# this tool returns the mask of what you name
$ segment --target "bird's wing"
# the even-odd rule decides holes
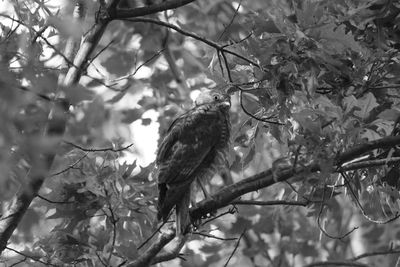
[[[207,114],[204,110],[194,109],[177,118],[171,126],[160,147],[158,152],[156,161],[158,169],[158,183],[164,183],[182,185],[186,183],[190,183],[193,179],[193,173],[212,149],[218,140],[217,135],[219,134],[215,128],[213,120],[217,120],[216,114],[212,113]]]

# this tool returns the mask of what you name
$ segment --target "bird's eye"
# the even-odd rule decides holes
[[[219,100],[220,98],[220,96],[218,95],[214,95],[214,100]]]

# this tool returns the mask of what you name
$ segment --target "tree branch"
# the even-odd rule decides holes
[[[180,252],[187,240],[188,236],[189,235],[185,235],[184,237],[180,239],[177,243],[174,248],[167,252],[165,252],[155,257],[151,262],[151,264],[154,264],[171,260],[176,258],[180,256]]]
[[[55,158],[56,152],[46,153],[36,156],[31,166],[28,185],[18,193],[12,205],[2,217],[0,221],[0,253],[2,253],[6,247],[8,241],[24,215],[28,208],[40,189]],[[80,48],[74,61],[63,81],[59,81],[60,85],[67,88],[77,83],[88,59],[101,37],[108,23],[103,21],[98,23],[90,33]],[[48,120],[47,128],[44,134],[53,140],[58,140],[57,144],[61,143],[66,126],[67,120],[67,113],[69,109],[69,104],[66,100],[60,99],[56,99]],[[110,5],[111,7],[120,0],[113,0]],[[70,60],[66,57],[64,61],[68,62]],[[79,1],[76,3],[84,3]],[[68,50],[65,54],[69,54]],[[77,7],[82,9],[82,6]]]
[[[275,179],[272,174],[272,169],[266,170],[223,188],[217,192],[210,198],[197,203],[196,207],[190,209],[190,214],[193,221],[200,219],[204,216],[230,204],[239,197],[247,193],[255,191],[272,185],[278,182],[285,181],[300,173],[311,173],[320,171],[319,165],[315,163],[312,163],[302,167],[290,168],[283,171]],[[368,152],[378,148],[392,147],[396,145],[400,144],[400,136],[389,136],[384,138],[368,142],[364,144],[354,146],[347,151],[340,154],[336,157],[337,167],[334,167],[333,172],[340,172],[339,166],[343,163],[358,157]],[[351,170],[364,167],[384,165],[391,161],[389,159],[384,161],[380,160],[376,160],[372,166],[371,160],[368,164],[354,163],[340,168],[348,168],[344,170]],[[393,161],[397,161],[397,158],[393,158]]]
[[[125,150],[133,146],[133,143],[130,144],[124,147],[118,148],[108,147],[110,148],[85,148],[81,146],[80,146],[68,141],[64,141],[64,143],[74,147],[80,150],[87,152],[105,152],[109,151],[114,152],[120,152]]]
[[[197,235],[202,236],[206,238],[214,239],[224,241],[234,241],[238,239],[239,238],[226,238],[220,237],[210,234],[202,232],[192,232],[193,235]]]
[[[242,233],[236,243],[233,251],[232,252],[224,265],[224,267],[227,267],[230,260],[232,258],[238,247],[242,238],[246,232],[246,229],[244,229]]]
[[[272,185],[280,181],[284,181],[292,177],[297,173],[301,173],[307,170],[314,172],[319,171],[319,166],[316,164],[311,164],[307,167],[299,167],[294,170],[291,168],[283,172],[275,180],[272,174],[272,169],[267,170],[259,173],[240,181],[236,183],[223,188],[210,198],[202,201],[196,204],[196,207],[190,210],[191,217],[193,221],[200,219],[204,216],[220,208],[224,207],[228,205],[237,198],[244,194],[264,188]]]
[[[359,267],[369,267],[369,265],[361,263],[348,261],[324,261],[326,262],[320,261],[322,262],[317,262],[306,265],[303,267],[318,267],[327,266],[331,267],[332,266],[337,266],[344,267],[342,266]]]
[[[161,235],[156,242],[155,242],[137,259],[133,262],[127,265],[127,267],[138,267],[149,266],[153,259],[156,260],[155,256],[160,252],[162,248],[170,242],[175,236],[175,231],[170,229],[169,230]]]
[[[66,75],[63,86],[67,88],[78,82],[82,74],[83,70],[87,67],[86,65],[91,55],[101,38],[110,21],[110,20],[104,20],[99,20],[91,30],[83,42],[74,58],[73,65],[69,69]],[[116,7],[121,0],[113,0],[110,4],[106,11],[108,14],[112,14],[116,12]]]
[[[47,173],[51,166],[56,155],[55,151],[52,153],[46,153],[41,155],[37,155],[37,158],[33,160],[29,177],[28,183],[17,195],[12,205],[2,217],[0,221],[0,253],[2,253],[6,247],[9,239],[21,220],[33,200],[36,196],[43,183]],[[69,104],[58,100],[49,119],[46,134],[48,137],[55,141],[59,140],[60,143],[65,129]]]
[[[400,249],[390,249],[386,251],[370,252],[361,254],[349,260],[353,261],[356,261],[363,258],[382,255],[396,254],[400,254]]]
[[[297,201],[277,200],[265,201],[249,200],[234,200],[236,201],[232,201],[231,204],[236,205],[253,205],[268,206],[279,205],[298,206],[302,206],[306,207],[310,202],[311,201]]]
[[[354,262],[363,258],[382,255],[396,254],[400,254],[400,250],[398,249],[390,249],[386,251],[372,252],[364,253],[350,259],[342,261],[334,261],[316,262],[309,264],[303,267],[309,267],[330,266],[356,266],[366,267],[370,266],[362,263]]]
[[[400,144],[400,136],[389,136],[384,138],[376,140],[371,141],[367,143],[358,145],[342,153],[338,156],[336,158],[336,165],[340,165],[346,162],[354,159],[372,150],[380,148],[389,148]]]
[[[176,31],[184,35],[200,41],[214,48],[219,52],[223,52],[234,56],[241,59],[254,66],[260,68],[258,64],[255,62],[241,55],[227,49],[224,46],[200,36],[196,34],[182,29],[172,24],[158,20],[154,19],[146,18],[133,18],[131,19],[124,19],[127,21],[136,22],[151,23],[162,26],[167,27]]]
[[[379,166],[386,165],[390,163],[398,162],[400,161],[400,157],[394,157],[386,159],[368,160],[357,162],[351,163],[345,166],[338,168],[337,171],[339,172],[352,170],[365,168]]]
[[[12,251],[17,254],[24,257],[25,259],[22,261],[26,261],[26,259],[29,259],[33,261],[41,263],[45,266],[52,266],[56,267],[56,265],[40,260],[40,256],[29,255],[21,252],[12,248],[8,247],[6,247],[6,249]]]
[[[171,0],[167,1],[163,1],[159,4],[151,5],[143,7],[136,8],[130,9],[120,9],[116,10],[117,11],[113,13],[109,13],[109,18],[110,20],[131,18],[148,15],[163,11],[164,11],[177,8],[186,5],[195,1],[196,0]]]

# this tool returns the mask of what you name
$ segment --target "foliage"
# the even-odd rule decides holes
[[[29,208],[10,239],[4,238],[5,226],[0,224],[0,243],[9,242],[0,259],[7,264],[28,264],[56,266],[134,266],[148,254],[154,262],[172,259],[175,266],[318,266],[318,262],[341,262],[344,266],[395,265],[398,257],[399,213],[399,134],[400,6],[396,1],[256,0],[235,2],[206,0],[190,1],[123,1],[114,9],[115,0],[104,5],[105,0],[49,1],[5,1],[0,17],[1,34],[0,45],[0,199],[3,209],[0,220],[5,222],[16,201],[37,193],[32,185],[36,181],[44,182]],[[196,230],[186,239],[174,241],[183,248],[162,259],[162,253],[151,255],[151,247],[169,241],[159,234],[155,213],[157,186],[151,174],[156,138],[140,139],[140,130],[155,131],[162,137],[176,115],[190,107],[193,96],[204,87],[227,87],[232,96],[231,118],[233,129],[231,149],[228,160],[231,175],[214,178],[209,187],[216,203],[203,217]],[[50,133],[52,118],[63,112],[58,104],[60,99],[67,99],[69,105],[65,131]],[[89,44],[94,44],[94,50],[85,55],[88,61],[80,60],[79,53]],[[99,25],[105,27],[100,40],[90,37]],[[79,82],[63,83],[77,69]]]

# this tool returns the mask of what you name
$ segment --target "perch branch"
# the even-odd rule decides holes
[[[169,230],[161,235],[158,239],[158,240],[153,243],[139,258],[127,265],[127,267],[136,267],[149,266],[153,259],[156,260],[155,256],[161,251],[163,247],[169,243],[175,236],[175,231],[170,229]]]
[[[114,12],[109,13],[109,18],[110,20],[131,18],[153,14],[159,12],[177,8],[186,5],[195,1],[196,0],[172,0],[168,1],[162,1],[160,4],[156,4],[143,7],[127,9],[119,9]]]
[[[285,181],[291,178],[297,174],[319,172],[320,168],[318,164],[312,163],[304,166],[298,166],[290,167],[282,171],[279,175],[274,177],[271,169],[266,170],[245,179],[234,184],[228,186],[220,190],[210,198],[197,203],[195,208],[190,209],[192,221],[199,219],[215,211],[220,208],[233,204],[248,204],[248,201],[240,200],[236,199],[249,192],[255,191],[272,185],[278,182]],[[161,235],[155,243],[154,242],[140,258],[128,265],[129,267],[144,266],[173,259],[179,256],[179,252],[185,241],[180,239],[179,245],[171,252],[167,252],[161,255],[156,256],[166,244],[168,244],[175,236],[175,232],[170,231]],[[357,157],[365,153],[380,147],[392,146],[400,142],[400,138],[394,139],[390,136],[363,144],[354,147],[336,157],[337,161],[342,163]],[[340,263],[344,266],[366,266],[360,263],[348,261]],[[291,202],[285,201],[286,204],[305,206],[308,202]],[[360,165],[347,165],[346,168],[355,169],[356,166],[361,167],[366,167],[366,165],[356,163]],[[252,202],[252,204],[266,204],[264,205],[278,204],[273,202],[268,203],[266,202]],[[384,165],[388,162],[378,161],[373,166]],[[335,167],[332,172],[339,172],[340,167]],[[333,265],[338,265],[340,262],[333,262]],[[368,166],[372,166],[370,162]],[[312,266],[318,266],[314,264]]]
[[[188,235],[186,235],[186,236],[180,239],[179,241],[171,251],[165,252],[155,257],[151,262],[151,264],[154,264],[171,260],[176,258],[180,256],[180,252],[182,248],[186,242],[188,237]]]
[[[204,216],[230,204],[244,194],[270,186],[278,182],[285,181],[300,173],[311,173],[320,171],[319,164],[312,163],[308,165],[294,168],[290,168],[283,171],[279,176],[274,178],[272,174],[272,169],[266,170],[235,183],[223,188],[217,192],[210,198],[197,203],[196,207],[191,209],[190,212],[192,220],[200,219]],[[400,144],[400,136],[389,136],[384,138],[368,142],[364,144],[354,146],[354,147],[336,156],[336,161],[338,165],[334,168],[334,172],[340,172],[340,165],[348,161],[358,157],[377,148],[382,148],[391,147]],[[360,168],[367,166],[371,166],[371,160],[368,165],[357,163],[350,164],[341,168],[356,169],[356,166]],[[385,165],[391,159],[384,161],[378,160],[374,162],[373,166]]]

